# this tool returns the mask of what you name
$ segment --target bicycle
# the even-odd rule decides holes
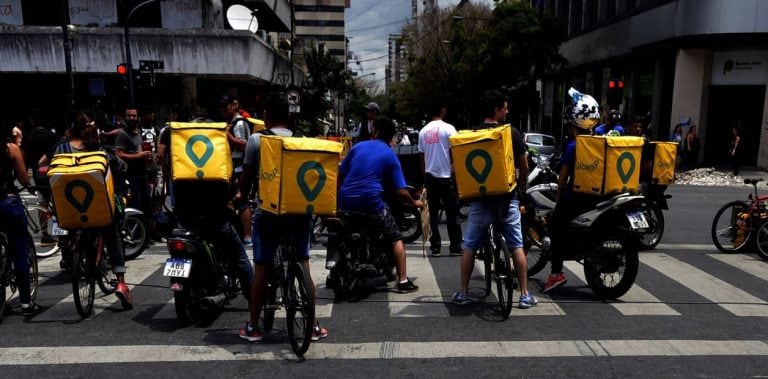
[[[15,272],[14,261],[10,254],[9,246],[7,236],[3,231],[0,231],[0,320],[1,322],[6,312],[11,310],[8,306],[8,302],[14,295],[18,288],[17,278]],[[38,266],[35,248],[30,235],[28,247],[28,258],[30,262],[30,298],[34,304],[38,290]],[[6,289],[11,289],[9,294]]]
[[[297,254],[292,243],[292,237],[285,233],[280,233],[278,247],[275,253],[273,270],[268,280],[265,302],[263,308],[263,331],[270,331],[274,323],[276,309],[284,308],[286,312],[287,331],[290,343],[295,354],[301,357],[309,348],[312,334],[315,324],[315,298],[314,289],[310,287],[303,264],[296,259]],[[278,287],[280,291],[280,297],[278,297]]]
[[[511,312],[513,301],[513,293],[517,285],[511,261],[511,253],[500,231],[503,226],[499,223],[498,219],[488,227],[488,237],[482,247],[480,252],[476,255],[476,259],[483,261],[485,274],[484,278],[485,284],[485,296],[490,295],[492,282],[496,281],[498,303],[504,320],[508,318]]]
[[[727,203],[720,208],[714,217],[711,229],[711,237],[716,248],[723,253],[731,253],[742,250],[748,243],[754,241],[754,233],[768,217],[766,206],[768,202],[768,195],[759,197],[756,185],[764,179],[745,179],[744,183],[754,186],[754,193],[750,193],[747,201],[736,200]]]
[[[45,237],[53,238],[54,234],[52,233],[58,226],[55,217],[49,208],[40,205],[39,203],[33,204],[27,199],[22,197],[23,202],[28,221],[28,228],[34,244],[36,248],[36,254],[38,258],[46,258],[52,256],[61,250],[58,241],[45,240]],[[33,193],[44,191],[48,191],[49,187],[29,186],[28,189]]]
[[[66,237],[68,243],[64,247],[71,250],[71,278],[74,301],[78,314],[84,319],[92,314],[95,295],[95,287],[97,283],[101,291],[106,295],[114,293],[117,286],[117,277],[112,271],[109,254],[105,254],[105,248],[101,232],[97,230],[77,230]]]

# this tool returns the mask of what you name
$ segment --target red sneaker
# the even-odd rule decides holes
[[[540,293],[546,293],[562,285],[568,281],[562,273],[556,274],[550,274],[544,287]]]
[[[133,308],[132,299],[132,295],[127,285],[123,282],[119,282],[116,289],[115,294],[119,299],[123,308],[126,310],[130,310]]]
[[[324,338],[328,337],[329,332],[327,328],[321,327],[318,323],[313,330],[311,338],[312,341],[317,341]]]
[[[251,342],[258,342],[262,341],[262,335],[261,331],[257,328],[251,328],[250,323],[246,323],[244,327],[240,329],[239,333],[239,337],[243,339],[247,340]]]

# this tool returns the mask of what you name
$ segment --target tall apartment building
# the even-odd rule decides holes
[[[573,86],[605,102],[609,79],[621,79],[625,84],[619,107],[624,115],[649,115],[655,139],[666,140],[676,124],[682,124],[685,133],[691,125],[698,125],[702,146],[699,163],[717,165],[727,162],[731,128],[740,128],[743,147],[741,165],[768,167],[768,47],[768,1],[747,0],[532,0],[530,4],[544,11],[555,13],[567,23],[568,38],[560,50],[570,64],[567,68],[543,80],[543,129],[562,136],[561,115],[568,87]]]
[[[350,0],[293,0],[294,5],[295,29],[296,38],[301,40],[302,48],[321,47],[342,62],[346,61],[345,20],[345,11],[350,5]]]
[[[390,88],[391,84],[400,82],[406,80],[406,69],[405,58],[408,47],[401,35],[393,35],[388,36],[388,62],[385,69],[386,82],[386,88]]]
[[[154,105],[161,109],[168,104],[183,103],[218,118],[216,101],[223,92],[233,92],[239,95],[247,107],[272,86],[282,84],[285,77],[295,77],[297,83],[302,80],[304,73],[291,64],[286,53],[277,49],[262,37],[266,34],[231,28],[226,16],[228,8],[235,2],[227,0],[168,0],[149,2],[106,0],[0,0],[0,78],[4,90],[0,92],[1,122],[26,120],[29,112],[34,109],[37,118],[48,118],[55,126],[62,127],[64,111],[69,108],[65,40],[71,47],[71,68],[77,110],[90,110],[98,116],[116,114],[129,102],[126,79],[116,72],[117,65],[126,62],[125,25],[129,26],[129,41],[132,67],[139,70],[141,61],[163,62],[152,74],[145,72],[134,82],[135,104]],[[290,0],[237,2],[255,11],[260,30],[268,32],[289,32],[291,23]],[[125,7],[145,4],[133,12]]]

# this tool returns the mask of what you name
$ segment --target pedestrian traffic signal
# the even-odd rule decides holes
[[[619,79],[611,79],[608,81],[607,100],[608,106],[613,109],[618,108],[619,104],[621,104],[623,100],[623,94],[624,82]]]
[[[117,65],[116,71],[119,75],[124,76],[126,76],[128,73],[128,68],[126,63],[121,63]]]

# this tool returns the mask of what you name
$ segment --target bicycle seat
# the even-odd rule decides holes
[[[760,182],[764,180],[761,178],[751,179],[753,178],[746,178],[748,179],[744,179],[744,184],[751,185],[755,185]]]

